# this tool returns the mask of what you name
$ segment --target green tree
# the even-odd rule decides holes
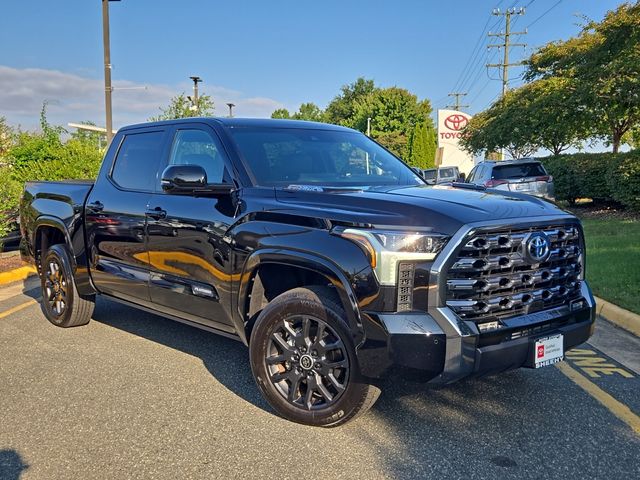
[[[298,111],[292,115],[292,118],[298,120],[303,120],[321,122],[324,120],[324,113],[318,106],[311,102],[301,104]]]
[[[584,123],[591,126],[593,135],[602,137],[611,144],[614,152],[618,151],[624,135],[635,125],[640,123],[640,43],[640,2],[622,4],[615,10],[609,12],[601,22],[590,22],[585,25],[579,35],[568,40],[549,43],[531,56],[525,78],[531,80],[538,78],[562,78],[570,81],[574,89],[572,94],[579,107],[573,113],[584,118]]]
[[[532,133],[532,122],[523,106],[522,97],[519,91],[513,90],[506,93],[501,100],[497,101],[486,110],[474,116],[465,128],[461,140],[461,144],[465,150],[475,155],[504,149],[514,158],[519,158],[531,155],[539,148],[536,137]]]
[[[486,111],[473,118],[466,130],[462,143],[468,151],[476,154],[505,148],[514,158],[530,155],[540,148],[544,148],[557,155],[572,146],[578,146],[579,141],[588,137],[590,128],[582,115],[576,114],[579,105],[574,94],[575,88],[571,80],[557,77],[550,77],[537,80],[509,92],[501,99],[497,101]]]
[[[284,108],[281,108],[276,110],[272,113],[271,118],[276,119],[289,119],[292,117],[291,116],[288,110]]]
[[[419,122],[414,129],[411,137],[409,154],[407,158],[410,165],[425,169],[426,168],[431,168],[435,166],[435,154],[437,147],[437,138],[435,130],[431,122]]]
[[[177,119],[181,118],[200,117],[212,116],[214,111],[214,104],[213,100],[209,95],[203,94],[198,97],[198,109],[194,108],[193,102],[183,92],[170,100],[170,104],[166,108],[160,107],[162,113],[157,116],[148,118],[151,121],[156,121]]]
[[[354,118],[358,109],[359,104],[363,103],[370,96],[379,89],[375,85],[373,80],[363,78],[359,77],[355,82],[341,87],[341,93],[330,102],[325,111],[325,122],[351,127],[353,127]]]
[[[367,128],[367,119],[371,118],[371,136],[376,140],[398,156],[406,158],[409,151],[409,140],[415,125],[422,122],[433,125],[431,118],[431,106],[428,100],[418,101],[417,97],[405,89],[397,87],[376,90],[358,103],[352,121],[352,127],[364,132]]]

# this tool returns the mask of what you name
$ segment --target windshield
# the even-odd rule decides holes
[[[493,168],[492,177],[494,179],[515,179],[519,178],[543,176],[547,175],[543,167],[540,163],[524,163],[522,164],[515,164],[500,166],[496,166]]]
[[[241,127],[228,129],[258,185],[269,186],[296,187],[310,185],[321,187],[369,187],[387,185],[420,185],[424,182],[404,163],[364,135],[356,132],[308,129],[262,128],[254,127],[248,128]]]

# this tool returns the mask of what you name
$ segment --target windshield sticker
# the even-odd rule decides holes
[[[287,190],[302,191],[324,192],[324,188],[320,186],[306,185],[301,185],[293,184],[286,187]]]

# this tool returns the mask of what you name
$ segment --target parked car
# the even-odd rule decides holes
[[[562,360],[567,350],[586,341],[593,332],[595,303],[584,277],[584,238],[580,220],[551,203],[465,184],[430,189],[408,166],[360,132],[338,126],[300,121],[228,118],[224,119],[185,119],[136,125],[119,129],[108,149],[95,182],[28,182],[21,201],[22,257],[36,264],[40,276],[44,316],[57,327],[73,327],[89,323],[98,294],[247,344],[255,383],[276,412],[293,421],[318,426],[335,426],[351,420],[373,405],[385,380],[401,376],[442,385],[470,376],[492,374],[519,367],[539,368]]]
[[[496,161],[485,161],[477,164],[470,173],[466,182],[494,189],[529,194],[545,198],[554,201],[554,187],[553,178],[549,175],[540,161],[534,159],[526,158],[525,159]]]
[[[428,184],[438,184],[456,182],[460,180],[461,176],[458,167],[440,167],[439,169],[435,168],[427,169],[422,170],[422,176]]]

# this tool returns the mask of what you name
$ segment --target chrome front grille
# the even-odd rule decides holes
[[[469,233],[455,253],[446,275],[446,304],[460,317],[477,323],[495,321],[563,305],[580,296],[580,278],[582,267],[582,246],[579,227],[570,224],[566,225],[504,229]],[[527,239],[536,232],[543,232],[548,237],[550,252],[548,258],[539,263],[534,263],[525,251]]]

